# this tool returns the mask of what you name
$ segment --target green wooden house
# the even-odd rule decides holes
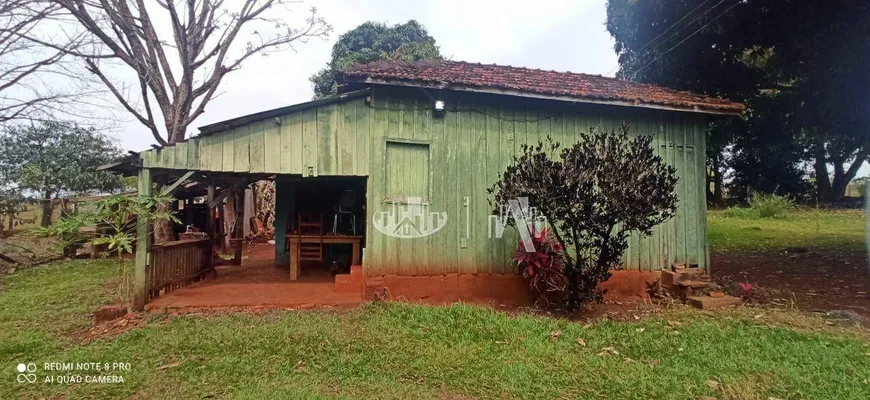
[[[290,259],[284,235],[297,233],[299,217],[308,208],[335,204],[339,193],[353,189],[357,198],[356,223],[362,246],[361,265],[366,278],[388,275],[427,276],[451,274],[516,273],[510,261],[518,236],[510,229],[499,232],[486,192],[523,145],[536,143],[549,136],[566,145],[591,127],[609,129],[628,123],[632,134],[653,135],[655,150],[679,172],[679,207],[676,217],[657,227],[649,238],[632,237],[623,261],[625,269],[656,270],[675,263],[709,264],[705,216],[705,135],[710,119],[742,114],[743,106],[731,101],[598,76],[451,61],[406,63],[379,63],[355,67],[343,73],[342,93],[334,97],[253,114],[201,127],[200,133],[183,143],[138,153],[140,175],[146,183],[154,175],[177,176],[188,173],[230,188],[233,179],[274,179],[276,183],[276,232],[275,263],[289,268]],[[326,213],[324,225],[329,230],[335,217]]]

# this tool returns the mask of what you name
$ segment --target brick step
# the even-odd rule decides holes
[[[683,287],[695,289],[710,288],[719,286],[709,281],[701,280],[687,280],[685,281],[679,281],[675,283],[675,285]]]
[[[362,270],[362,266],[358,265],[351,266],[350,274],[339,274],[335,275],[335,292],[357,292],[362,293],[365,286],[365,278]]]
[[[354,292],[360,292],[362,288],[358,285],[354,284],[354,283],[350,274],[336,274],[335,277],[335,292],[343,293]]]
[[[726,295],[721,297],[699,296],[693,296],[686,299],[687,304],[699,309],[705,309],[719,308],[737,305],[741,303],[741,299],[733,296]]]

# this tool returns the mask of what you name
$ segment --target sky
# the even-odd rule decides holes
[[[241,69],[226,75],[219,90],[220,95],[208,104],[205,112],[193,123],[189,133],[196,133],[199,126],[261,111],[311,100],[313,93],[308,77],[325,66],[329,59],[332,47],[339,35],[367,21],[385,22],[392,25],[414,19],[423,24],[435,39],[443,56],[451,60],[499,64],[551,70],[613,75],[617,62],[612,40],[604,25],[606,19],[605,0],[538,0],[534,2],[507,0],[432,0],[428,1],[394,0],[308,0],[292,5],[290,11],[300,16],[313,6],[335,29],[327,40],[312,39],[289,50],[264,56],[253,56],[244,63]],[[117,116],[122,118],[115,131],[123,149],[142,150],[155,142],[149,131],[128,115],[118,111]]]

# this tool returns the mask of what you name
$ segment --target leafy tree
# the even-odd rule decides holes
[[[732,169],[730,191],[730,195],[739,199],[750,199],[752,192],[773,193],[799,199],[808,200],[814,198],[809,184],[805,160],[807,155],[806,149],[798,139],[800,132],[790,107],[776,95],[759,95],[751,100],[752,107],[747,111],[746,118],[736,120],[731,126],[739,126],[742,130],[742,134],[733,135],[730,140],[728,151],[728,167]]]
[[[309,78],[313,85],[316,99],[330,96],[338,93],[338,85],[336,81],[336,74],[342,70],[356,64],[361,64],[384,60],[413,61],[442,58],[438,47],[434,39],[421,24],[414,20],[410,20],[406,23],[389,26],[383,23],[373,22],[365,22],[356,28],[341,35],[333,47],[331,59],[326,67]]]
[[[86,128],[65,122],[42,122],[32,125],[19,125],[7,127],[0,137],[0,173],[7,185],[23,190],[35,192],[42,197],[42,211],[41,226],[51,225],[52,199],[69,194],[81,194],[93,192],[105,193],[115,191],[122,187],[121,179],[106,172],[96,171],[98,166],[120,157],[121,151],[110,138],[92,128]]]
[[[523,145],[521,153],[488,191],[495,205],[504,205],[515,199],[527,198],[529,207],[535,207],[547,220],[564,256],[564,275],[566,279],[566,305],[572,309],[599,297],[598,284],[610,277],[610,270],[619,267],[621,258],[628,245],[627,240],[632,231],[649,236],[653,227],[675,215],[677,198],[674,192],[677,181],[674,168],[665,164],[653,151],[650,136],[628,137],[628,126],[623,126],[618,130],[608,132],[592,130],[571,147],[559,149],[559,144],[551,141],[533,146]],[[516,226],[516,219],[508,219],[509,223]]]
[[[24,211],[26,199],[20,192],[21,191],[13,188],[0,188],[0,233],[2,233],[4,228],[3,225],[4,219],[8,226],[9,235],[13,233],[15,217],[21,212]]]
[[[733,182],[745,193],[756,190],[781,192],[801,190],[793,181],[804,176],[801,163],[812,162],[817,184],[817,198],[830,202],[842,197],[846,186],[870,155],[870,83],[862,66],[870,65],[870,5],[861,0],[837,0],[826,2],[799,0],[706,1],[694,0],[668,0],[658,1],[608,0],[607,28],[614,38],[620,64],[619,77],[730,98],[747,104],[748,112],[742,121],[734,119],[715,123],[712,131],[724,135],[725,140],[710,139],[711,149],[721,158],[708,160],[712,167],[723,168],[711,176],[721,175],[730,166],[739,178]],[[730,147],[742,143],[744,152],[743,163],[720,165]],[[772,182],[787,182],[776,188],[770,187]]]

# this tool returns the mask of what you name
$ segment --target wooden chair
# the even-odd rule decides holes
[[[323,236],[323,215],[318,213],[298,213],[297,229],[300,236]],[[322,262],[324,258],[323,255],[323,248],[322,243],[300,243],[299,248],[300,256],[299,261],[315,261]]]

